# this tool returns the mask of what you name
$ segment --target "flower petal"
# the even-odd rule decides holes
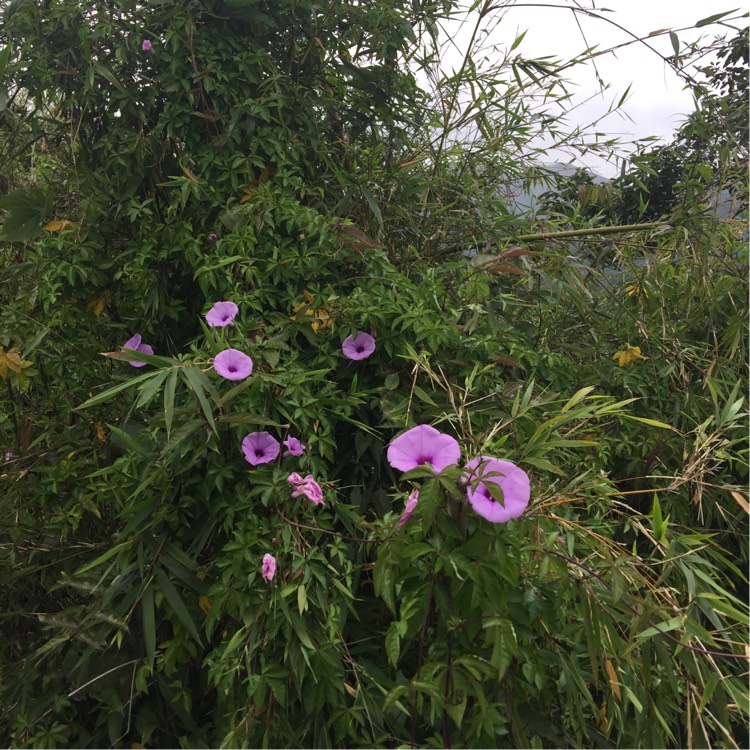
[[[441,432],[429,425],[418,425],[393,439],[388,448],[387,455],[388,462],[391,466],[402,471],[408,471],[429,462],[438,473],[448,466],[457,463],[460,458],[460,446],[454,438]]]
[[[475,512],[492,523],[504,523],[521,515],[527,507],[530,499],[530,483],[528,475],[512,462],[485,456],[481,456],[467,463],[466,467],[469,471],[466,477],[470,483],[467,489],[467,497]],[[487,483],[493,483],[502,489],[503,499],[502,504],[493,498],[487,487]]]
[[[253,371],[253,361],[250,357],[236,349],[228,349],[217,354],[213,361],[214,370],[223,378],[233,381],[245,380]]]
[[[342,352],[348,359],[355,360],[362,360],[370,356],[375,350],[375,340],[373,336],[362,331],[358,331],[356,334],[348,336],[342,344]]]

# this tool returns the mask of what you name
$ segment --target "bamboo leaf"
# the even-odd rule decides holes
[[[153,588],[151,581],[146,583],[141,600],[141,611],[144,636],[144,643],[148,662],[152,664],[155,656],[156,638],[155,610]]]
[[[156,572],[156,578],[159,586],[165,597],[178,619],[198,644],[201,644],[201,639],[194,622],[177,590],[169,578],[163,570],[158,569]]]

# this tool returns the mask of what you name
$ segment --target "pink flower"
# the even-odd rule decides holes
[[[297,457],[302,455],[304,453],[306,446],[301,443],[296,437],[289,437],[283,443],[287,449],[283,454],[284,457],[293,456]]]
[[[280,451],[280,443],[267,432],[255,432],[247,435],[242,442],[242,449],[246,460],[253,466],[270,462],[277,458]]]
[[[153,46],[151,41],[145,38],[142,42],[141,47],[142,51],[146,52],[150,52],[153,50]]]
[[[294,488],[290,496],[294,497],[305,496],[316,505],[324,505],[322,490],[318,483],[314,479],[312,475],[308,475],[303,479],[298,473],[294,472],[288,476],[287,482]]]
[[[219,353],[213,360],[213,366],[216,372],[224,378],[233,381],[238,381],[243,380],[251,374],[253,369],[253,360],[248,356],[236,349],[228,349]]]
[[[141,335],[137,333],[123,344],[123,349],[128,349],[146,354],[153,355],[153,349],[149,344],[142,344]],[[129,361],[129,364],[134,367],[143,367],[147,363],[140,361]]]
[[[219,327],[232,326],[234,318],[238,313],[238,307],[234,302],[228,301],[221,301],[215,303],[205,316],[206,320],[211,327]]]
[[[464,476],[469,483],[467,490],[468,500],[476,513],[492,523],[504,523],[521,515],[528,505],[530,498],[530,483],[528,475],[512,462],[485,456],[481,456],[467,463],[466,467],[470,473]],[[493,498],[487,487],[488,482],[496,485],[502,490],[503,504]]]
[[[264,554],[262,561],[262,577],[268,582],[272,581],[276,573],[277,563],[276,558],[270,554]]]
[[[460,457],[460,448],[458,442],[452,437],[442,433],[428,425],[418,425],[395,438],[390,444],[387,451],[387,459],[391,466],[402,471],[408,471],[426,463],[431,464],[437,474],[447,466],[457,463]]]
[[[410,495],[407,500],[405,508],[399,520],[397,529],[401,529],[409,519],[418,503],[419,491],[415,489]]]
[[[347,358],[353,360],[362,360],[370,356],[375,350],[375,341],[374,337],[359,330],[356,334],[347,336],[342,345],[342,351]]]

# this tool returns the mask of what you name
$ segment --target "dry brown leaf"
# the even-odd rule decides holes
[[[736,501],[743,509],[750,516],[750,504],[744,496],[740,493],[736,491],[730,490],[732,495]]]
[[[617,680],[617,675],[613,665],[608,658],[605,663],[606,668],[609,678],[611,688],[614,694],[619,702],[621,699],[621,694],[620,687]]]

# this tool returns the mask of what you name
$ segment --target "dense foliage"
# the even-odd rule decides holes
[[[194,746],[739,747],[747,745],[747,339],[747,262],[742,223],[706,212],[698,182],[693,199],[658,212],[651,226],[600,234],[601,212],[581,213],[572,194],[541,220],[514,211],[507,186],[538,172],[524,157],[536,134],[556,128],[530,116],[538,100],[566,99],[550,60],[524,60],[517,38],[491,71],[469,57],[428,96],[417,82],[438,63],[438,23],[454,11],[452,2],[382,0],[317,3],[305,0],[6,1],[0,40],[0,269],[4,301],[0,313],[0,583],[0,738],[11,747]],[[461,465],[480,455],[511,460],[531,476],[532,502],[520,519],[494,525],[470,510],[461,469],[394,471],[386,447],[404,428],[432,424],[461,444]],[[252,432],[304,443],[269,462],[250,462],[242,443]],[[252,374],[234,382],[213,358],[230,347],[253,358]],[[375,352],[361,359],[345,357],[341,342],[359,330],[375,337]],[[293,491],[293,474],[313,476],[323,490],[323,505]],[[210,325],[206,312],[222,299],[238,306],[231,326]],[[716,164],[689,177],[707,185],[724,172]],[[420,500],[405,524],[398,519],[415,488]],[[490,2],[474,9],[480,25],[494,12]]]

